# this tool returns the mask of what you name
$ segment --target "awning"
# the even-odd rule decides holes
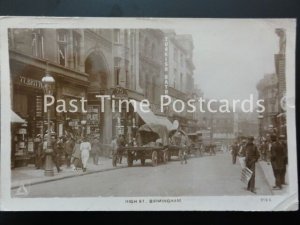
[[[141,102],[137,101],[134,101],[137,103],[131,103],[134,108],[134,111],[138,113],[138,114],[146,124],[151,123],[156,123],[158,122],[156,117],[154,113],[152,112],[150,108],[143,105],[143,112],[141,109]]]
[[[27,122],[23,119],[12,110],[11,111],[11,122],[14,123],[25,123]]]
[[[168,130],[171,130],[173,126],[173,125],[168,118],[161,116],[156,116],[158,121],[160,122],[158,123],[166,126]]]
[[[168,130],[171,130],[172,126],[172,124],[166,117],[158,116],[153,113],[149,107],[142,106],[144,111],[141,110],[141,102],[137,101],[135,101],[136,103],[137,104],[131,103],[133,105],[134,109],[134,111],[138,113],[138,114],[146,124],[151,124],[149,123],[156,124],[160,124],[166,126]]]

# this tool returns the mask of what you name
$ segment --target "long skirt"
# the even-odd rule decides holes
[[[81,156],[83,167],[83,168],[87,168],[87,164],[89,157],[89,151],[88,150],[84,150],[81,152]]]

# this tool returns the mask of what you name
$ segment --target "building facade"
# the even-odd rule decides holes
[[[167,45],[166,52],[165,52],[167,63],[167,70],[164,74],[168,76],[168,94],[171,98],[173,102],[179,100],[186,102],[190,99],[194,99],[197,97],[196,90],[194,84],[194,70],[195,68],[193,62],[193,49],[194,49],[192,37],[191,35],[178,35],[172,30],[164,30],[164,34]],[[187,106],[182,112],[175,112],[174,107],[170,107],[168,112],[168,116],[171,121],[178,120],[180,126],[184,131],[189,132],[195,132],[198,128],[197,112],[193,113],[187,112]],[[182,105],[178,104],[178,111],[180,111],[181,106]]]
[[[12,155],[19,156],[20,160],[30,151],[34,155],[35,141],[38,134],[44,134],[48,132],[55,132],[58,137],[70,133],[76,136],[99,136],[104,145],[110,144],[113,137],[119,134],[124,134],[128,139],[132,138],[135,129],[145,122],[145,116],[135,112],[132,104],[127,111],[126,104],[112,106],[113,100],[117,101],[134,99],[138,102],[144,99],[150,100],[150,109],[155,118],[155,122],[162,122],[170,126],[171,122],[165,118],[177,118],[165,112],[160,112],[160,95],[164,93],[164,42],[165,32],[157,29],[9,29],[9,54],[11,78],[11,88],[12,110],[28,123],[25,124],[13,124],[12,129],[13,134],[12,143]],[[192,38],[188,36],[178,36],[173,33],[171,38],[172,42],[172,57],[170,61],[172,68],[169,75],[175,86],[171,87],[173,97],[186,99],[191,93],[193,89]],[[42,79],[49,72],[55,80],[55,84],[53,96],[55,100],[54,105],[48,108],[50,112],[50,131],[47,130],[47,116],[44,112],[44,93]],[[110,96],[101,102],[97,95]],[[186,115],[186,121],[193,121],[193,115]],[[73,113],[71,109],[74,105],[78,108]],[[63,107],[58,99],[65,102]],[[58,111],[57,107],[63,110]]]

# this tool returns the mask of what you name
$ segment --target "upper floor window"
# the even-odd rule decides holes
[[[178,60],[178,51],[175,47],[174,49],[174,58],[175,64]]]
[[[40,29],[35,29],[37,30],[33,30],[32,35],[32,52],[33,56],[37,57],[44,58],[44,40],[42,32]]]
[[[67,31],[63,30],[58,30],[57,33],[58,52],[58,61],[60,65],[65,66],[67,65]]]
[[[74,67],[75,69],[78,68],[80,60],[80,45],[81,37],[78,33],[74,32],[73,33],[73,53]]]
[[[114,69],[115,81],[115,85],[119,85],[120,83],[120,63],[121,59],[116,57],[114,59]]]

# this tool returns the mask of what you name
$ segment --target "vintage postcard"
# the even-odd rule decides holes
[[[295,117],[295,53],[296,19],[227,19],[87,18],[3,17],[0,19],[1,125],[1,210],[75,210],[107,211],[114,210],[180,210],[285,211],[298,209],[297,155]]]

